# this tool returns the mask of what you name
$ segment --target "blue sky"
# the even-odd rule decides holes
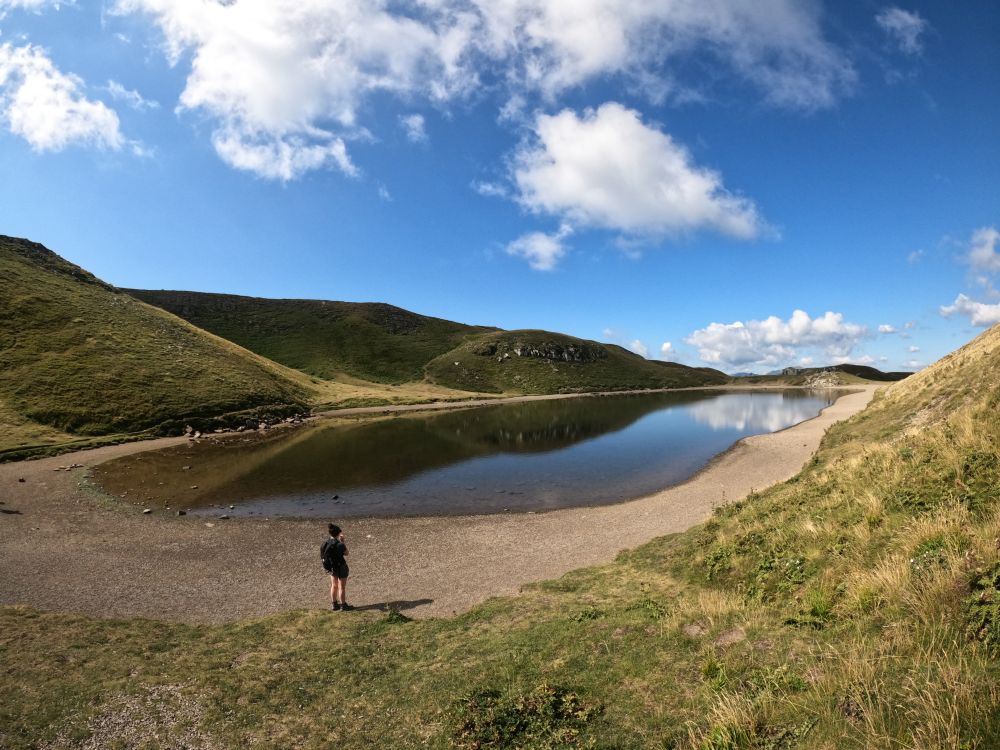
[[[401,0],[393,3],[358,0],[106,0],[0,0],[0,232],[37,240],[117,286],[392,303],[424,314],[507,328],[543,328],[625,345],[647,355],[735,371],[766,371],[786,365],[857,361],[888,369],[916,369],[944,355],[1000,319],[1000,190],[1000,5],[979,1],[914,3],[712,0],[691,4],[652,0]]]

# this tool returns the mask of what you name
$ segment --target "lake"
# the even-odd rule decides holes
[[[93,471],[96,482],[108,491],[144,505],[210,516],[310,517],[329,518],[543,511],[566,507],[602,505],[642,496],[686,480],[743,437],[780,430],[813,417],[842,394],[829,391],[775,390],[730,392],[698,391],[576,398],[364,419],[324,418],[296,428],[233,435],[125,457],[101,465]]]

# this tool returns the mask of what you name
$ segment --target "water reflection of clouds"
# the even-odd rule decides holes
[[[726,394],[714,399],[697,403],[689,407],[689,413],[696,421],[717,430],[728,429],[764,431],[771,432],[782,429],[815,416],[819,410],[819,406],[814,399],[800,398],[788,399],[779,394]]]

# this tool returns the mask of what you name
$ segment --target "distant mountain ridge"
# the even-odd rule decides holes
[[[376,382],[401,383],[425,380],[456,390],[497,393],[543,393],[687,387],[727,383],[729,377],[716,370],[648,360],[618,346],[585,340],[559,333],[538,330],[506,331],[489,327],[468,325],[417,314],[385,303],[355,303],[331,301],[273,299],[181,291],[127,290],[130,294],[268,358],[317,377],[328,379],[346,375]]]
[[[496,329],[462,324],[418,314],[384,303],[358,303],[316,300],[272,299],[223,294],[181,291],[124,289],[131,295],[174,314],[197,326],[289,367],[323,379],[331,379],[343,374],[375,382],[400,383],[422,379],[424,365],[432,359],[458,346],[470,335]]]

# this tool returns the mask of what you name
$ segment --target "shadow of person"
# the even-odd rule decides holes
[[[424,598],[413,600],[399,600],[361,605],[354,608],[357,611],[374,611],[389,612],[394,611],[399,612],[415,608],[424,605],[433,603],[434,599]]]
[[[21,515],[21,511],[14,509],[0,508],[0,513],[7,515]]]

